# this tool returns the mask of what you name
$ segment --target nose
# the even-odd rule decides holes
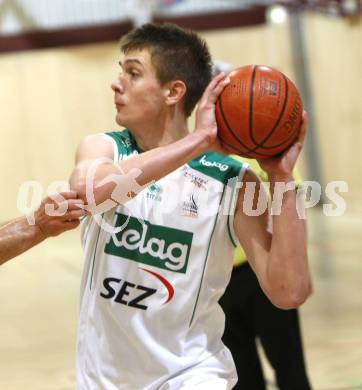
[[[111,87],[114,92],[123,93],[124,89],[122,84],[121,83],[119,76],[117,79],[113,80],[112,84],[111,82]]]

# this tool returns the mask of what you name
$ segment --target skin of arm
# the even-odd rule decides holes
[[[199,103],[196,118],[196,124],[194,132],[179,140],[166,146],[158,147],[114,164],[112,142],[102,135],[89,136],[79,145],[76,155],[76,165],[71,175],[70,182],[71,189],[75,190],[80,198],[87,204],[87,177],[91,166],[97,159],[108,158],[109,163],[99,163],[91,185],[91,189],[96,205],[111,198],[116,188],[121,188],[124,194],[134,191],[132,171],[138,170],[137,183],[140,187],[159,179],[211,148],[220,148],[219,143],[216,138],[217,130],[215,115],[215,105],[217,98],[223,89],[230,81],[223,73],[214,78],[206,89]],[[118,183],[110,181],[104,184],[104,180],[111,175],[117,175],[119,179]],[[117,203],[125,203],[125,198],[116,199]]]
[[[253,200],[253,206],[255,210],[259,192],[265,190],[260,180],[253,171],[249,170],[244,174],[243,185],[240,191],[237,203],[234,221],[234,227],[236,234],[259,281],[261,287],[274,305],[283,309],[288,309],[300,306],[311,293],[311,282],[308,264],[305,221],[299,218],[296,205],[297,199],[296,190],[289,190],[284,193],[279,215],[273,215],[273,233],[268,232],[268,211],[259,216],[249,216],[244,212],[245,188],[247,182],[255,183],[256,189]],[[280,158],[257,161],[268,174],[272,197],[276,181],[284,184],[293,182],[292,172],[297,158],[302,148],[306,127],[306,115],[305,115],[298,140]]]
[[[25,216],[13,220],[0,228],[0,265],[17,256],[48,238],[52,236],[56,236],[68,230],[76,228],[79,224],[79,219],[86,212],[78,207],[84,203],[76,196],[75,192],[62,192],[60,194],[66,203],[67,211],[61,216],[50,216],[46,211],[46,205],[54,205],[56,210],[60,205],[51,196],[44,199],[35,213],[35,224],[31,225]]]

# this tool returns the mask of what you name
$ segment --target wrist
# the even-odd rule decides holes
[[[14,228],[15,230],[19,236],[26,237],[25,240],[27,242],[31,242],[33,246],[34,245],[41,242],[47,238],[47,235],[45,234],[37,223],[37,221],[31,221],[34,223],[29,223],[28,217],[24,216],[14,222]]]
[[[193,143],[196,152],[196,156],[208,150],[211,143],[211,138],[209,133],[203,130],[196,130],[188,135],[192,141],[192,145]]]
[[[29,224],[28,221],[26,221],[28,228],[29,233],[34,241],[39,242],[41,242],[47,238],[48,238],[48,236],[43,230],[41,227],[41,226],[35,219],[35,223],[33,224]]]
[[[281,182],[285,183],[294,182],[294,178],[292,174],[282,173],[268,173],[268,181],[272,183]]]

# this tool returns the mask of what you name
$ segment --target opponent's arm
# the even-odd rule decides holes
[[[138,187],[142,187],[153,180],[158,180],[205,151],[215,143],[217,131],[215,116],[215,105],[217,98],[223,89],[230,81],[224,74],[220,74],[212,80],[203,95],[198,106],[195,131],[178,141],[163,147],[159,147],[116,163],[113,162],[113,149],[110,140],[101,135],[87,137],[79,146],[76,156],[76,166],[71,176],[70,181],[71,188],[77,191],[80,197],[87,203],[87,176],[96,205],[112,197],[113,191],[121,187],[123,195],[135,191],[133,178],[137,180]],[[93,179],[89,180],[90,169],[98,159],[99,163]],[[114,178],[118,176],[120,182],[104,181],[111,174]],[[117,199],[117,203],[123,203],[128,200],[124,195],[122,199]],[[100,162],[103,157],[108,157],[108,162]]]
[[[84,203],[76,198],[76,194],[72,192],[63,192],[59,194],[64,198],[67,211],[61,216],[51,216],[46,213],[45,205],[54,205],[56,210],[60,205],[50,197],[45,198],[35,213],[34,218],[35,224],[30,225],[25,217],[21,217],[10,222],[0,228],[0,265],[7,261],[31,248],[51,236],[55,236],[72,229],[76,228],[79,224],[79,218],[86,213],[77,206]]]
[[[286,309],[297,307],[303,303],[310,293],[311,284],[307,256],[306,233],[305,221],[299,218],[296,205],[296,191],[288,190],[284,194],[279,214],[272,217],[273,233],[268,232],[268,211],[259,216],[248,216],[243,208],[244,201],[249,201],[245,197],[245,187],[248,182],[255,183],[257,190],[253,199],[255,208],[259,191],[266,191],[259,179],[252,171],[248,170],[244,177],[237,204],[234,222],[235,231],[251,265],[255,272],[263,290],[275,306]],[[268,174],[271,187],[272,197],[276,182],[287,184],[293,180],[292,171],[303,144],[306,126],[306,117],[304,120],[299,138],[281,158],[257,161]]]

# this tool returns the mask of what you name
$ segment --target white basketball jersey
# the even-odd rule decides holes
[[[80,321],[78,335],[77,381],[79,389],[115,390],[120,389],[231,389],[238,379],[230,352],[221,341],[224,328],[224,314],[218,303],[230,278],[235,240],[232,229],[237,183],[242,177],[245,165],[221,154],[207,152],[150,185],[128,202],[98,216],[108,228],[103,229],[94,217],[87,217],[82,226],[82,237],[85,254],[85,263],[82,282]],[[140,152],[131,134],[126,130],[121,132],[105,133],[114,145],[115,161],[127,158]]]

